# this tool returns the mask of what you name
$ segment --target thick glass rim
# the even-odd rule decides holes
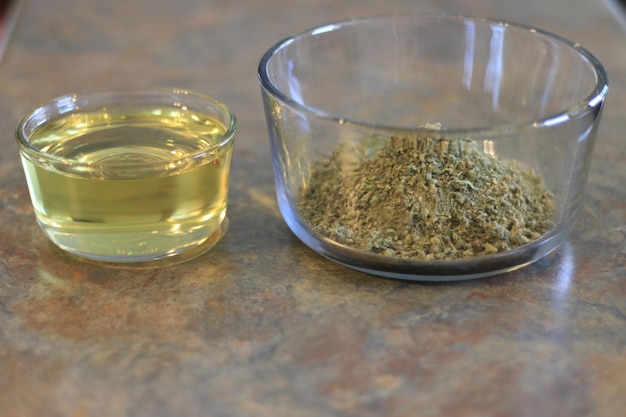
[[[401,127],[367,122],[343,117],[320,108],[306,105],[291,98],[280,89],[272,82],[268,72],[269,63],[280,50],[301,39],[335,31],[347,26],[353,26],[360,23],[400,19],[429,20],[446,20],[471,21],[487,25],[495,25],[527,32],[553,40],[574,50],[581,59],[589,63],[593,69],[596,79],[596,83],[593,89],[585,98],[554,114],[541,118],[528,120],[517,123],[478,127],[458,128],[448,128],[442,126],[436,130],[440,133],[457,134],[474,134],[479,133],[483,136],[522,131],[542,127],[549,127],[560,125],[578,117],[582,114],[601,107],[608,92],[608,74],[602,63],[590,52],[579,44],[555,34],[532,26],[501,20],[458,15],[395,14],[353,19],[334,22],[315,27],[283,39],[272,46],[262,56],[258,66],[258,77],[261,85],[266,92],[288,106],[319,118],[349,126],[395,132],[399,131],[424,132],[432,133],[434,128],[421,126],[413,128]]]
[[[220,141],[213,143],[209,146],[195,152],[188,153],[167,162],[167,164],[179,166],[186,161],[200,160],[213,152],[222,148],[234,139],[237,128],[237,118],[224,103],[210,96],[184,89],[157,87],[145,89],[94,91],[67,94],[56,98],[27,112],[18,123],[15,133],[16,140],[21,152],[51,164],[60,164],[75,167],[84,167],[90,170],[99,168],[98,164],[88,163],[49,154],[32,145],[26,132],[31,132],[42,125],[59,117],[79,111],[83,109],[92,110],[99,106],[121,104],[127,100],[129,104],[166,105],[172,108],[184,108],[186,104],[183,99],[188,96],[208,104],[221,111],[227,120],[224,133]],[[135,163],[136,168],[147,170],[162,167],[163,161],[150,161]],[[80,100],[89,100],[84,107]]]

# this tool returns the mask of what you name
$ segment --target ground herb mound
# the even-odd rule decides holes
[[[319,161],[313,166],[308,186],[304,189],[299,208],[304,219],[317,232],[337,242],[362,250],[388,256],[426,260],[467,258],[508,251],[533,241],[553,226],[554,202],[540,177],[532,171],[520,169],[515,163],[504,161],[477,151],[472,140],[462,139],[402,138],[394,137],[388,139],[383,147],[373,152],[366,147],[344,144],[337,147],[330,157]]]

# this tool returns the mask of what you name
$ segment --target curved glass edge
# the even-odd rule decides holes
[[[596,78],[596,84],[592,92],[584,99],[559,113],[547,116],[543,118],[510,125],[506,125],[463,129],[449,129],[443,128],[438,131],[444,131],[450,134],[462,135],[466,134],[490,136],[506,131],[508,133],[545,126],[553,126],[564,123],[594,109],[600,109],[604,103],[608,90],[608,74],[603,64],[589,51],[579,44],[547,31],[532,26],[499,20],[456,15],[452,16],[440,15],[398,14],[394,15],[373,16],[369,18],[345,20],[318,26],[283,39],[272,46],[262,55],[257,70],[259,81],[265,92],[286,105],[312,115],[319,118],[348,125],[396,132],[398,129],[392,126],[373,125],[366,122],[350,120],[314,107],[305,105],[290,98],[271,82],[267,69],[270,61],[278,51],[302,38],[331,32],[346,26],[353,25],[363,22],[400,18],[472,21],[487,24],[513,28],[545,36],[573,49],[585,60],[590,63],[594,70]],[[416,127],[411,131],[418,132],[432,132],[432,129],[425,127]]]
[[[279,208],[284,219],[290,229],[304,244],[317,253],[334,262],[358,271],[387,278],[418,281],[455,281],[475,279],[511,272],[534,263],[554,251],[565,241],[571,229],[573,222],[562,227],[553,229],[532,243],[510,251],[487,256],[465,259],[425,261],[389,257],[382,255],[370,254],[333,241],[316,233],[306,226],[290,208],[288,203],[278,195]]]
[[[228,216],[225,216],[218,228],[203,241],[196,245],[189,247],[184,247],[177,250],[165,253],[156,257],[146,256],[135,258],[115,258],[95,256],[91,254],[73,250],[63,246],[49,238],[50,245],[61,250],[64,255],[76,261],[88,263],[114,269],[146,269],[163,268],[188,262],[204,255],[220,242],[227,233],[230,224]]]
[[[79,162],[44,153],[31,145],[28,139],[27,130],[32,131],[43,124],[51,120],[51,109],[55,109],[54,116],[60,116],[81,109],[87,100],[94,103],[89,106],[115,103],[130,99],[136,100],[135,105],[142,99],[146,103],[157,104],[169,97],[173,99],[188,96],[210,103],[222,112],[228,122],[225,126],[225,130],[222,140],[203,150],[184,156],[172,162],[180,162],[190,160],[195,160],[217,149],[221,149],[234,140],[237,127],[237,119],[235,115],[224,103],[210,96],[183,89],[160,87],[147,89],[99,91],[79,93],[72,93],[60,96],[30,111],[19,121],[15,131],[15,138],[19,146],[20,152],[26,157],[36,157],[51,163],[69,164],[73,166],[82,166]],[[140,163],[141,167],[149,167],[158,165],[151,163]],[[35,124],[32,128],[27,129],[31,123]],[[178,101],[171,101],[172,106]]]

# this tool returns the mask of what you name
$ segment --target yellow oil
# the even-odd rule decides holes
[[[152,109],[148,111],[102,112],[73,114],[38,127],[30,136],[29,142],[43,153],[64,159],[58,161],[42,160],[22,152],[22,159],[38,222],[52,241],[68,251],[91,258],[108,261],[143,261],[171,255],[199,245],[217,230],[225,217],[229,176],[233,145],[232,141],[222,147],[215,144],[224,138],[226,127],[218,120],[190,111]],[[198,154],[193,159],[184,157]]]

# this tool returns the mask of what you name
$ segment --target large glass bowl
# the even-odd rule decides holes
[[[358,270],[387,277],[422,280],[448,280],[476,278],[514,270],[542,258],[563,243],[572,227],[580,208],[599,122],[608,87],[607,74],[601,63],[580,45],[535,28],[494,20],[460,17],[401,15],[352,20],[322,26],[285,39],[270,48],[261,59],[258,69],[272,152],[278,203],[282,214],[290,229],[311,249],[332,260]],[[317,161],[328,158],[339,145],[361,149],[365,145],[403,135],[439,138],[469,138],[475,142],[477,151],[502,160],[512,161],[541,177],[554,202],[553,225],[538,238],[511,250],[459,259],[400,258],[364,250],[328,237],[308,222],[301,209],[302,198],[310,184],[311,174]]]

